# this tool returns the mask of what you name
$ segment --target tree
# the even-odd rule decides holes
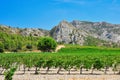
[[[3,53],[4,51],[4,46],[2,42],[0,42],[0,53]]]
[[[40,50],[44,52],[50,52],[55,51],[56,47],[57,47],[57,43],[56,42],[53,38],[49,37],[44,37],[40,38],[40,39],[38,43],[38,50]]]

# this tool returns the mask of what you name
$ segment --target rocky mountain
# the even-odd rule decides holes
[[[25,29],[19,28],[13,28],[9,26],[0,25],[0,30],[1,32],[5,32],[9,34],[9,33],[12,34],[18,34],[24,36],[37,36],[35,37],[40,36],[52,36],[57,42],[62,43],[71,44],[90,45],[94,44],[101,45],[106,45],[110,46],[107,44],[112,44],[114,43],[118,45],[120,42],[120,24],[113,24],[105,22],[97,22],[83,21],[73,20],[72,22],[62,21],[56,26],[51,29],[50,31],[41,29],[29,28],[23,28]]]
[[[72,22],[70,23],[77,28],[77,29],[82,30],[88,33],[89,35],[94,37],[97,38],[108,41],[117,42],[119,42],[120,40],[120,25],[108,23],[106,22],[94,22],[80,21],[75,21],[75,20]]]
[[[84,42],[84,36],[87,36],[86,32],[85,32],[81,30],[79,30],[70,23],[67,22],[67,21],[63,21],[58,24],[60,25],[55,26],[50,32],[51,36],[58,42],[69,44],[69,43],[76,44],[81,44],[81,46]]]
[[[108,44],[117,43],[117,45],[120,41],[120,25],[118,24],[113,24],[105,22],[97,22],[81,21],[74,20],[71,22],[63,21],[61,22],[50,31],[52,37],[55,39],[59,42],[68,43],[66,44],[71,43],[75,44],[74,43],[82,45],[86,44],[86,40],[87,42],[91,40],[87,40],[89,39],[93,40],[93,43],[97,41],[95,40],[99,41],[98,44],[99,45],[101,45],[101,42],[105,42],[102,44]]]

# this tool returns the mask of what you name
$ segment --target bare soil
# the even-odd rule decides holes
[[[58,45],[55,51],[57,52],[59,50],[61,50],[59,49],[66,47],[63,45]]]
[[[30,71],[27,71],[27,68],[25,74],[23,74],[23,70],[17,71],[16,70],[14,77],[13,75],[13,80],[120,80],[120,75],[115,74],[115,76],[113,72],[114,71],[109,70],[106,75],[105,75],[103,71],[96,71],[95,69],[94,74],[90,74],[91,71],[87,71],[85,70],[84,69],[83,74],[79,74],[79,70],[71,70],[71,74],[69,75],[68,76],[68,71],[65,71],[63,68],[60,72],[60,74],[56,74],[56,73],[58,69],[49,69],[51,70],[47,73],[46,74],[46,69],[40,69],[39,74],[35,75],[34,72],[35,72],[34,69],[35,68],[30,69]],[[4,75],[0,75],[0,80],[4,80]]]

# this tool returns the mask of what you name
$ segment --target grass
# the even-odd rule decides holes
[[[29,54],[36,55],[40,54],[41,55],[83,55],[81,56],[86,55],[120,55],[120,48],[112,48],[98,47],[85,46],[73,45],[65,45],[65,48],[60,49],[59,51],[54,53],[53,51],[53,53],[47,52],[39,52],[41,53],[37,52],[15,52],[11,53],[13,52],[10,53],[17,55],[15,54],[20,55],[24,55]],[[7,56],[9,54],[10,55],[12,54],[8,53]]]
[[[62,49],[58,51],[58,53],[63,54],[75,54],[73,55],[78,54],[76,55],[85,54],[103,54],[101,55],[108,54],[119,54],[120,52],[120,48],[112,48],[98,47],[94,47],[86,46],[72,45],[66,45],[66,48],[62,48]]]

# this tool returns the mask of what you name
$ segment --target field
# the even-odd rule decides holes
[[[77,45],[73,46],[74,45],[67,45],[65,46],[67,47],[63,48],[57,52],[49,53],[40,53],[36,52],[22,53],[13,53],[3,54],[5,53],[0,54],[0,79],[2,80],[4,79],[4,75],[3,74],[5,71],[10,69],[10,67],[14,67],[17,66],[17,72],[16,70],[14,77],[13,75],[13,80],[119,80],[120,78],[119,73],[120,75],[120,49],[118,48],[110,48],[92,47],[81,47]]]

